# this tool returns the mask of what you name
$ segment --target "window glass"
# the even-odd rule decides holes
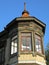
[[[11,54],[17,53],[17,36],[15,36],[12,38],[11,45]]]
[[[21,50],[24,51],[22,50],[26,51],[29,50],[27,51],[31,50],[31,33],[21,33],[21,45],[22,43],[21,48],[22,46]]]
[[[37,35],[35,35],[35,41],[36,51],[41,53],[42,52],[41,49],[41,37]]]

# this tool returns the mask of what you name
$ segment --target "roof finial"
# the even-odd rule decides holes
[[[26,9],[26,3],[24,1],[24,11],[22,13],[22,17],[28,17],[29,15],[29,13]]]
[[[26,10],[26,3],[24,1],[24,10]]]

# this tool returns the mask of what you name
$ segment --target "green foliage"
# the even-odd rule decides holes
[[[46,48],[45,55],[46,53],[46,61],[47,65],[49,65],[49,42]]]

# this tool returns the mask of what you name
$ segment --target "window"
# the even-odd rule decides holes
[[[36,51],[41,53],[42,52],[41,49],[41,37],[37,35],[35,35],[35,43]]]
[[[31,33],[21,33],[21,51],[31,51]]]
[[[12,37],[11,46],[11,54],[17,53],[17,36],[13,36],[15,37]]]
[[[5,59],[5,55],[4,52],[5,54],[4,48],[1,48],[0,51],[0,64],[3,64]]]

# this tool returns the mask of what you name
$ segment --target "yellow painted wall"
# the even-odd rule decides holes
[[[44,57],[38,56],[40,55],[33,56],[33,54],[20,54],[20,58],[19,56],[18,61],[36,61],[40,62],[45,63],[45,61]]]

